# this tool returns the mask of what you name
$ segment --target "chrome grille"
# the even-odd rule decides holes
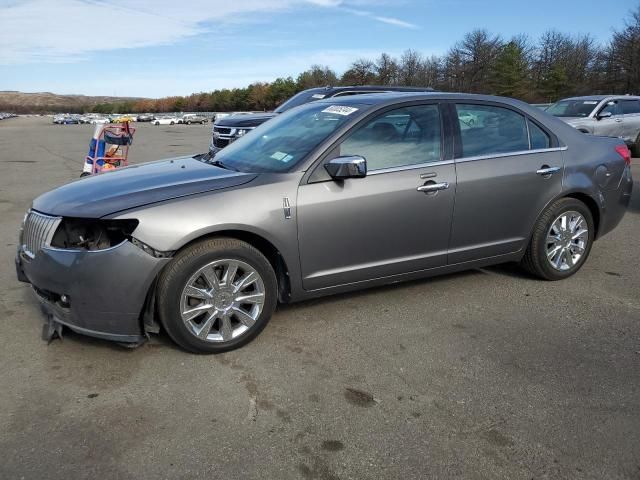
[[[29,258],[34,258],[41,249],[49,244],[61,220],[61,217],[54,217],[38,213],[30,210],[25,220],[22,235],[22,250]]]
[[[231,135],[232,133],[232,129],[230,128],[214,126],[213,131],[223,135]]]

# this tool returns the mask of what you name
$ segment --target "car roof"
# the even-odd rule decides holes
[[[600,95],[580,96],[565,98],[559,101],[581,100],[590,101],[588,100],[595,101],[601,101],[607,99],[628,99],[635,100],[640,99],[640,96],[624,95],[617,94],[619,95],[609,94],[611,95]]]
[[[350,96],[338,97],[330,97],[313,102],[315,103],[349,105],[382,105],[387,104],[392,105],[403,100],[407,101],[438,100],[473,101],[496,102],[511,105],[520,108],[534,108],[522,101],[506,97],[487,95],[460,93],[434,92],[395,92],[389,92],[370,94],[362,94]]]
[[[332,95],[344,92],[364,92],[371,91],[375,92],[386,91],[421,92],[435,91],[432,87],[412,87],[400,86],[378,85],[357,85],[353,86],[335,86],[317,87],[304,90],[307,92],[325,93],[327,95]]]

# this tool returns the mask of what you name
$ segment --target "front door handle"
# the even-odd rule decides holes
[[[623,121],[622,120],[621,118],[616,118],[615,121],[619,123]]]
[[[434,183],[436,182],[428,182],[423,185],[417,188],[417,192],[430,193],[434,193],[439,191],[449,189],[449,182]]]
[[[536,174],[540,175],[544,177],[548,177],[557,172],[561,170],[561,167],[555,167],[557,166],[552,167],[545,165],[544,164],[541,168],[536,171]]]

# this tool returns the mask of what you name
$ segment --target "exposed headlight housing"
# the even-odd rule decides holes
[[[130,239],[132,234],[139,222],[135,219],[117,220],[83,219],[85,218],[63,218],[51,240],[50,245],[55,248],[92,251],[108,249]]]

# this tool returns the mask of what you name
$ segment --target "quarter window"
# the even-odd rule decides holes
[[[460,104],[456,106],[462,141],[462,157],[470,157],[529,150],[529,139],[525,117],[509,109],[490,105]]]
[[[428,163],[441,160],[441,133],[439,109],[437,105],[422,105],[402,108],[387,112],[368,122],[359,128],[341,143],[338,155],[362,155],[367,161],[367,167],[369,171]]]
[[[530,145],[531,149],[541,149],[550,148],[551,143],[550,138],[543,130],[530,120],[527,120],[529,131],[530,141]]]

